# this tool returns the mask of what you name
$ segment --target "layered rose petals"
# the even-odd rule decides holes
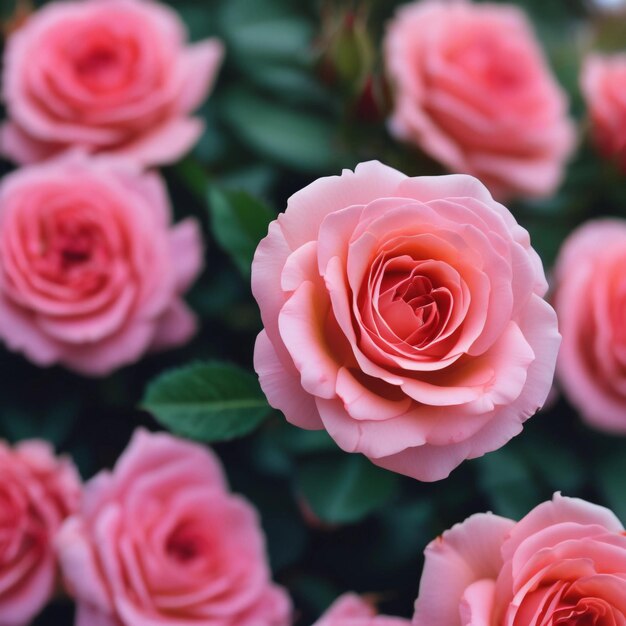
[[[626,623],[626,541],[622,525],[610,511],[581,500],[566,498],[556,495],[553,500],[537,507],[518,523],[493,515],[476,515],[448,531],[429,545],[413,622],[414,626],[433,624],[440,626],[563,626],[568,625],[621,626]]]
[[[151,434],[139,430],[112,472],[103,472],[87,483],[80,511],[63,525],[57,544],[64,575],[78,605],[76,626],[150,626],[178,624],[210,624],[214,626],[287,626],[290,622],[290,603],[284,591],[270,582],[263,538],[256,513],[246,501],[229,493],[220,465],[211,452],[198,445],[178,440],[166,434]]]
[[[440,480],[462,461],[498,448],[521,430],[522,423],[542,405],[550,388],[559,340],[554,313],[542,298],[547,286],[540,261],[530,246],[528,235],[478,181],[468,176],[411,179],[374,161],[341,176],[321,179],[294,195],[257,250],[253,266],[252,284],[265,327],[256,343],[255,366],[270,404],[283,411],[289,421],[306,429],[325,428],[345,451],[363,453],[375,463],[422,480]]]
[[[104,158],[88,158],[81,154],[72,154],[49,163],[22,169],[5,178],[0,188],[0,336],[9,348],[22,352],[36,364],[46,366],[57,362],[87,375],[103,375],[122,365],[132,363],[148,350],[177,346],[188,340],[195,330],[195,319],[181,298],[202,267],[202,244],[198,224],[191,218],[171,228],[169,202],[162,182],[156,174],[144,174],[135,164]]]
[[[568,398],[588,423],[607,432],[626,434],[626,333],[623,322],[626,309],[626,281],[624,271],[626,264],[626,221],[615,219],[602,219],[588,222],[572,233],[566,241],[557,260],[555,275],[555,305],[563,338],[563,347],[557,368],[558,379]]]
[[[348,593],[338,598],[329,608],[314,626],[409,626],[410,621],[401,618],[377,615],[374,607],[365,600],[356,594]]]
[[[86,0],[82,2],[54,2],[34,13],[21,28],[10,37],[6,51],[3,84],[9,119],[0,132],[0,151],[19,164],[41,161],[74,145],[89,151],[121,155],[146,165],[174,163],[195,144],[204,129],[201,120],[190,116],[208,94],[215,79],[223,54],[222,43],[211,39],[189,46],[183,24],[174,11],[152,0]]]
[[[500,198],[514,195],[543,196],[551,194],[560,182],[565,162],[573,150],[574,132],[572,123],[568,120],[565,94],[555,82],[524,14],[515,7],[490,4],[475,4],[465,0],[427,0],[403,6],[389,25],[385,43],[385,62],[395,95],[394,111],[390,120],[390,129],[397,138],[416,144],[451,170],[477,176]]]
[[[27,626],[53,596],[58,586],[58,571],[54,547],[55,538],[64,519],[78,508],[80,496],[80,479],[74,466],[69,460],[56,458],[51,448],[45,441],[26,441],[12,448],[0,440],[0,626]]]

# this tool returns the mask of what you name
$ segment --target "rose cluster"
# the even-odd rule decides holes
[[[203,122],[191,115],[211,90],[223,53],[222,44],[214,39],[191,45],[178,14],[153,0],[86,0],[82,2],[52,2],[30,16],[8,40],[4,60],[3,93],[9,119],[0,129],[0,152],[9,159],[26,166],[3,179],[0,190],[0,336],[9,349],[22,352],[37,365],[62,364],[84,375],[100,376],[139,359],[146,351],[169,348],[187,342],[196,329],[194,316],[181,299],[203,267],[200,227],[192,218],[172,227],[168,196],[159,174],[146,172],[145,167],[176,162],[196,143],[203,131]]]
[[[152,434],[139,429],[112,471],[101,472],[82,486],[74,465],[68,459],[56,458],[47,443],[29,440],[12,448],[0,441],[0,626],[27,626],[62,584],[77,601],[76,626],[145,626],[204,622],[222,626],[290,626],[291,604],[285,592],[271,581],[265,553],[264,539],[257,514],[248,502],[230,492],[219,459],[207,448],[164,434]]]

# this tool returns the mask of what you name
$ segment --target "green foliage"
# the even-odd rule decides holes
[[[336,129],[328,120],[305,111],[297,111],[257,95],[248,90],[236,88],[222,96],[222,114],[238,137],[261,155],[271,159],[282,165],[306,172],[333,170],[335,164],[336,146]]]
[[[211,220],[212,232],[221,246],[230,256],[244,277],[249,277],[254,253],[259,242],[267,233],[269,223],[275,216],[267,206],[244,191],[227,191],[212,185],[208,193],[208,203]]]
[[[395,493],[398,480],[396,476],[373,465],[361,455],[330,455],[304,461],[298,468],[297,477],[297,487],[307,505],[321,521],[332,524],[355,523],[385,504]]]
[[[255,377],[242,369],[230,364],[211,362],[191,364],[162,374],[149,385],[142,403],[143,408],[153,414],[157,420],[174,433],[200,441],[211,442],[229,440],[249,434],[267,418],[271,411]]]

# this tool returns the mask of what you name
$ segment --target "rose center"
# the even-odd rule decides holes
[[[584,598],[575,603],[568,604],[558,609],[554,615],[551,622],[553,626],[602,626],[610,624],[614,624],[611,607],[602,600],[595,598]]]
[[[421,326],[432,321],[437,314],[437,305],[432,295],[433,288],[428,278],[421,276],[417,276],[412,279],[404,286],[396,290],[392,301],[401,301],[405,303],[412,309],[417,325]]]
[[[74,70],[79,81],[88,89],[103,92],[114,91],[128,82],[136,56],[136,52],[133,43],[107,33],[92,36],[88,33],[84,39],[87,43],[82,46],[80,41],[71,53],[73,61]]]
[[[205,538],[194,525],[185,524],[178,527],[169,537],[166,544],[166,552],[170,558],[182,564],[187,564],[202,559],[206,559],[207,553],[207,547]]]
[[[88,291],[98,288],[102,279],[110,270],[111,257],[105,236],[98,225],[89,219],[73,214],[69,215],[57,215],[41,224],[37,240],[31,248],[33,255],[33,264],[37,274],[46,280],[57,284],[70,285],[74,288]]]
[[[60,272],[66,272],[81,266],[88,264],[91,260],[94,249],[98,244],[98,237],[94,230],[87,225],[70,223],[60,225],[54,237],[50,243],[49,254],[52,264],[57,266]]]
[[[420,269],[414,268],[410,273],[402,275],[392,271],[383,279],[381,296],[378,304],[379,312],[392,332],[402,341],[416,347],[424,347],[435,338],[449,317],[452,304],[450,292],[444,287],[434,285],[430,277],[418,273]]]

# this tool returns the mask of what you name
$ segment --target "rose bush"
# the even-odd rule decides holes
[[[413,622],[414,626],[486,626],[492,624],[507,626],[559,626],[567,624],[605,626],[616,626],[626,622],[626,538],[623,526],[611,511],[582,500],[561,497],[558,493],[552,501],[541,504],[519,522],[489,514],[479,514],[452,528],[429,545]]]
[[[314,626],[409,626],[409,620],[394,617],[382,616],[378,616],[373,606],[360,597],[354,594],[345,594],[337,599]]]
[[[581,87],[589,111],[592,135],[599,149],[605,156],[617,159],[623,169],[626,169],[626,100],[623,86],[626,80],[626,54],[603,55],[595,53],[588,56],[583,65],[581,75]]]
[[[112,472],[104,471],[86,484],[80,510],[63,525],[57,541],[59,556],[66,581],[78,604],[76,626],[163,626],[204,623],[219,626],[287,626],[290,622],[290,603],[284,591],[271,583],[262,534],[256,512],[245,500],[230,494],[218,459],[207,448],[177,439],[167,434],[151,434],[139,429]]]
[[[127,157],[147,165],[177,162],[196,142],[203,132],[203,121],[190,115],[202,102],[212,87],[223,53],[222,44],[213,38],[189,46],[185,27],[176,13],[164,5],[150,0],[86,0],[81,2],[68,1],[51,3],[35,13],[9,39],[4,59],[3,92],[9,117],[0,134],[0,153],[19,163],[30,163],[45,159],[69,147],[79,146],[89,152],[105,152]]]
[[[377,162],[369,162],[339,176],[319,179],[290,198],[286,212],[270,225],[268,236],[260,243],[253,262],[252,287],[265,325],[256,342],[255,367],[271,405],[281,410],[291,423],[309,429],[325,428],[343,450],[362,453],[378,465],[426,481],[442,479],[462,461],[499,448],[522,429],[522,423],[541,407],[550,389],[560,339],[553,309],[542,299],[547,287],[540,259],[530,246],[529,235],[474,177],[462,176],[410,178]]]
[[[395,96],[395,105],[390,121],[391,133],[398,138],[415,144],[452,171],[471,174],[483,181],[497,197],[520,196],[547,196],[553,193],[562,179],[565,163],[574,149],[574,126],[567,116],[567,97],[551,74],[541,49],[523,12],[512,5],[478,4],[463,0],[450,2],[429,0],[402,6],[389,25],[384,45],[385,63]]]
[[[626,221],[608,218],[588,222],[572,233],[563,245],[555,270],[555,306],[558,313],[563,342],[557,366],[558,379],[568,398],[591,425],[609,432],[626,433],[626,334],[623,321],[623,312],[626,305],[626,283],[623,278],[626,265]]]
[[[55,161],[22,169],[6,177],[0,185],[0,337],[10,349],[22,352],[37,365],[62,364],[87,375],[103,375],[122,365],[134,362],[149,349],[158,349],[180,345],[189,339],[195,329],[195,318],[181,298],[202,267],[202,244],[198,223],[190,217],[172,228],[169,202],[163,183],[156,174],[143,174],[135,164],[104,158],[89,158],[81,154],[73,154]]]
[[[54,547],[55,537],[64,519],[76,510],[80,496],[80,479],[74,466],[69,460],[55,457],[51,446],[43,440],[24,441],[12,448],[4,441],[0,441],[0,626],[27,626],[51,598],[57,589],[58,571]]]

